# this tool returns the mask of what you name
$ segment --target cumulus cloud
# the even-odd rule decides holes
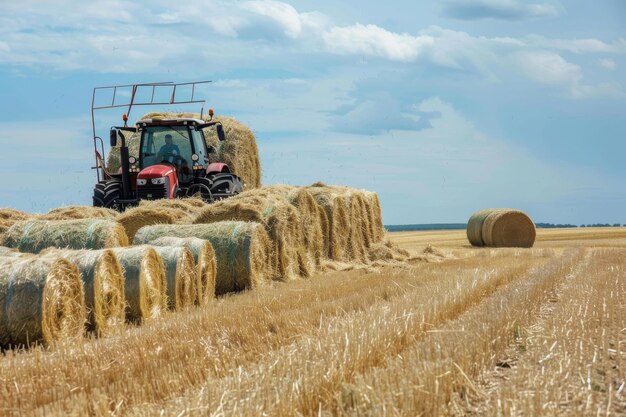
[[[396,61],[414,61],[423,51],[426,47],[434,43],[434,39],[429,36],[414,36],[405,33],[401,34],[388,31],[375,25],[368,25],[357,24],[346,27],[334,27],[322,35],[327,48],[332,52],[340,54],[359,54],[370,56],[381,57]]]
[[[570,96],[580,98],[596,96],[619,96],[623,94],[620,84],[614,83],[603,83],[595,85],[584,84],[582,70],[580,66],[567,61],[558,54],[549,52],[522,52],[515,55],[515,60],[518,64],[521,71],[530,78],[542,84],[564,87]]]
[[[563,9],[556,5],[547,3],[539,4],[529,4],[515,0],[453,0],[445,3],[442,11],[443,15],[452,18],[466,20],[491,19],[518,20],[540,17],[550,17],[559,15]]]

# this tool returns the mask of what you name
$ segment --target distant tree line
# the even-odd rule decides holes
[[[620,223],[610,224],[606,223],[606,224],[599,223],[593,224],[586,224],[588,225],[583,224],[579,226],[571,224],[564,224],[542,223],[536,223],[536,228],[565,228],[588,227],[626,227],[626,224],[618,224]]]

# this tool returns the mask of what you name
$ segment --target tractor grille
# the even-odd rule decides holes
[[[161,185],[145,184],[147,185],[137,186],[137,198],[142,199],[150,200],[168,198],[167,185]]]

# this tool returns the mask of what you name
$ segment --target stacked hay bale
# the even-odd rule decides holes
[[[170,310],[181,310],[196,304],[197,296],[197,281],[196,266],[191,251],[183,246],[174,247],[158,246],[153,246],[154,250],[162,257],[165,268],[166,276],[166,286],[167,304]]]
[[[223,200],[208,206],[200,212],[193,222],[197,224],[204,224],[231,220],[261,223],[265,228],[272,243],[272,258],[273,280],[287,280],[296,278],[302,275],[308,276],[310,271],[301,271],[299,258],[305,256],[306,251],[303,238],[302,221],[297,209],[278,194],[265,188],[248,191],[234,197]],[[302,265],[303,269],[309,265]]]
[[[271,244],[263,225],[253,222],[231,221],[225,221],[208,224],[180,225],[162,225],[146,226],[139,230],[135,236],[134,243],[139,244],[152,242],[161,237],[180,237],[184,238],[193,237],[208,240],[214,249],[217,266],[216,285],[216,294],[221,294],[255,288],[269,281],[271,274],[270,266]]]
[[[98,218],[105,219],[115,219],[119,213],[114,210],[106,208],[87,206],[67,206],[50,210],[47,214],[36,216],[40,220],[59,220],[82,219],[87,219],[89,218],[94,219]]]
[[[25,220],[31,217],[31,215],[27,213],[18,210],[7,208],[0,208],[0,242],[3,234],[16,222]]]
[[[308,188],[318,203],[324,208],[329,219],[329,231],[328,235],[329,249],[329,258],[338,261],[350,261],[369,262],[369,248],[374,244],[382,241],[383,235],[380,224],[379,206],[376,208],[377,197],[368,196],[361,190],[339,186],[330,186],[320,183],[316,183]]]
[[[78,268],[66,260],[59,258],[32,256],[0,257],[0,345],[7,347],[24,346],[41,342],[49,344],[62,339],[76,338],[83,335],[86,316],[83,287]]]
[[[147,208],[153,208],[161,210],[167,210],[170,215],[172,215],[177,223],[186,223],[191,221],[196,214],[208,205],[201,198],[189,197],[191,198],[152,200],[141,200],[138,207]]]
[[[100,249],[124,246],[128,246],[129,242],[123,227],[114,221],[106,219],[77,219],[75,220],[29,220],[17,222],[5,232],[2,244],[8,247],[17,248],[20,252],[38,253],[45,249],[50,247],[74,249]]]
[[[159,224],[174,224],[181,214],[177,209],[169,209],[165,207],[144,207],[146,206],[132,208],[119,215],[116,220],[123,228],[131,243],[138,229],[145,226]],[[166,200],[158,200],[161,201],[168,201]]]
[[[301,274],[306,277],[313,273],[321,264],[323,259],[326,257],[325,238],[328,232],[328,218],[325,211],[322,208],[315,200],[310,192],[306,188],[286,185],[275,185],[264,188],[269,192],[284,198],[297,209],[300,215],[300,223],[298,226],[301,230],[300,235],[302,239],[301,244],[305,252],[299,251],[298,258]]]
[[[166,284],[166,272],[164,262],[152,246],[143,245],[125,248],[114,248],[113,250],[123,268],[125,281],[124,285],[126,304],[126,318],[128,322],[137,323],[160,316],[167,308]]]
[[[196,238],[161,237],[149,242],[150,245],[172,247],[184,247],[190,250],[194,258],[194,261],[197,267],[196,300],[196,304],[203,305],[207,303],[212,299],[215,298],[217,269],[215,253],[213,247],[209,241]]]
[[[71,250],[49,249],[41,253],[47,257],[66,259],[78,268],[81,274],[85,295],[85,305],[87,309],[87,330],[93,331],[100,336],[123,323],[125,317],[124,274],[121,266],[114,252],[110,249],[98,250]]]
[[[504,208],[499,209],[487,209],[476,212],[469,219],[467,227],[467,235],[468,239],[473,246],[511,247],[532,247],[536,237],[536,231],[535,226],[529,216],[519,210]]]
[[[222,123],[226,136],[226,140],[222,142],[218,140],[215,127],[205,129],[204,133],[207,145],[215,148],[215,153],[209,155],[212,162],[225,162],[235,174],[242,178],[246,189],[257,188],[261,186],[261,166],[255,137],[251,130],[240,122],[232,118],[219,116],[212,119]],[[191,118],[200,119],[200,113],[170,113],[150,112],[141,117],[138,121],[156,118]],[[107,167],[110,172],[117,172],[120,166],[119,147],[112,147],[107,160]],[[127,145],[131,156],[138,156],[140,135],[125,132]]]

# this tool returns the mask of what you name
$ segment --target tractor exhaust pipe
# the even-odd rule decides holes
[[[117,142],[117,135],[121,138],[120,154],[122,173],[122,194],[121,199],[124,200],[128,199],[130,196],[131,185],[130,184],[130,173],[129,154],[129,150],[126,144],[125,136],[123,134],[120,130],[112,129],[110,135],[111,142],[111,146],[116,146]]]

